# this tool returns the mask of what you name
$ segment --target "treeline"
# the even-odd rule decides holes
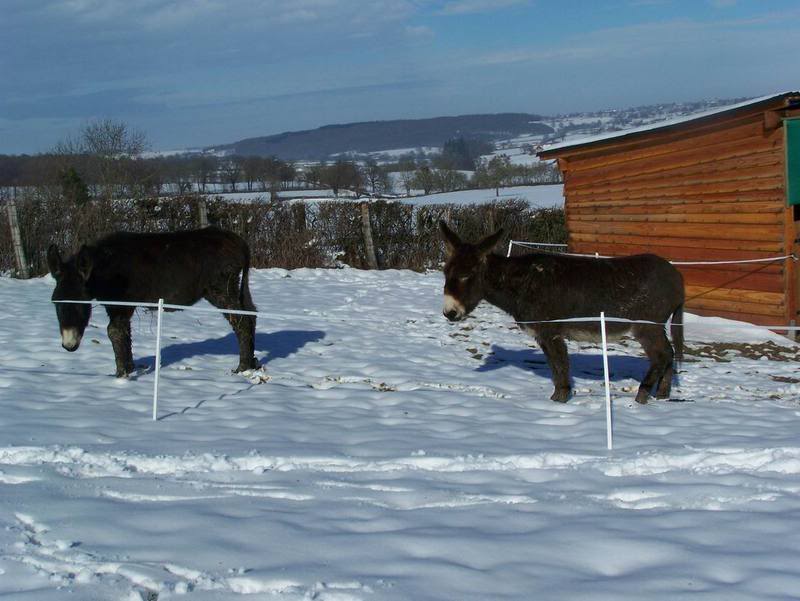
[[[89,154],[68,154],[49,153],[37,155],[0,155],[0,188],[33,190],[38,196],[60,195],[79,202],[88,198],[139,198],[163,195],[178,195],[194,192],[202,193],[239,190],[243,184],[248,191],[267,192],[304,186],[302,175],[292,164],[272,158],[248,157],[232,157],[224,159],[209,155],[139,158],[127,156],[108,157]]]
[[[38,155],[0,155],[0,188],[8,190],[25,190],[36,196],[59,196],[78,202],[84,202],[91,198],[141,198],[165,195],[181,195],[190,193],[261,192],[275,196],[280,190],[332,189],[336,195],[347,189],[358,196],[410,195],[415,190],[426,193],[449,192],[466,189],[558,183],[561,175],[553,164],[513,165],[503,154],[488,161],[478,161],[474,171],[463,170],[444,158],[423,159],[408,157],[391,164],[380,164],[370,159],[362,162],[340,160],[333,163],[299,167],[276,158],[246,157],[218,157],[207,155],[146,158],[115,157],[109,158],[85,154],[64,155],[49,153]]]
[[[486,160],[480,157],[493,153],[494,145],[484,140],[459,137],[446,140],[439,154],[432,156],[407,155],[392,163],[380,163],[369,157],[359,160],[343,158],[331,163],[299,165],[273,157],[243,156],[217,156],[209,154],[144,157],[147,142],[144,134],[131,129],[125,123],[107,120],[86,124],[76,136],[59,142],[51,152],[30,156],[0,155],[0,192],[10,190],[15,197],[18,190],[37,198],[63,198],[80,204],[92,199],[146,198],[160,196],[244,191],[269,193],[273,201],[281,190],[331,188],[336,195],[346,189],[357,196],[410,195],[413,190],[422,190],[425,194],[481,187],[559,182],[559,173],[552,164],[514,165],[502,155]]]

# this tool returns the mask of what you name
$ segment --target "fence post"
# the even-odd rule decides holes
[[[205,228],[209,226],[208,219],[208,214],[206,201],[204,197],[200,197],[198,200],[198,207],[200,228]]]
[[[365,245],[367,262],[370,269],[378,269],[378,265],[375,253],[371,227],[369,206],[367,201],[363,201],[361,204],[361,209],[362,231]]]
[[[152,419],[157,421],[158,390],[161,358],[161,336],[163,307],[164,301],[161,297],[158,302],[157,314],[156,337],[155,364],[155,372],[153,396],[153,408]]]
[[[8,199],[6,204],[12,239],[19,276],[23,279],[27,279],[30,277],[29,270],[22,242],[21,234],[19,226],[17,209],[16,208],[15,199],[12,197]]]
[[[608,360],[606,328],[605,315],[602,311],[600,317],[601,337],[603,362],[606,405],[606,415],[607,447],[608,451],[613,449],[612,407],[611,406],[610,384]]]
[[[514,240],[509,240],[508,248],[507,253],[507,258],[511,256],[513,241]]]

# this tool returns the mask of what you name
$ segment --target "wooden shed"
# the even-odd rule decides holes
[[[785,92],[683,119],[547,147],[538,154],[542,159],[556,159],[563,174],[569,252],[616,256],[652,252],[674,261],[714,261],[764,259],[799,253],[797,238],[800,234],[800,92]],[[762,263],[679,266],[686,281],[687,309],[693,313],[731,318],[766,325],[793,325],[798,318],[800,265],[791,258]]]

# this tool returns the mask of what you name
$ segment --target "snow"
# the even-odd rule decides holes
[[[687,320],[691,351],[719,341],[751,344],[755,356],[726,352],[722,361],[701,353],[688,354],[671,402],[633,403],[636,385],[647,365],[637,344],[611,345],[616,450],[606,453],[601,358],[596,344],[570,344],[577,396],[566,405],[548,401],[552,387],[542,353],[500,311],[482,304],[471,319],[452,325],[441,316],[442,275],[397,271],[253,270],[251,283],[256,304],[274,317],[259,319],[256,349],[270,380],[230,374],[237,361],[235,340],[222,316],[186,312],[166,313],[164,319],[159,421],[150,420],[155,319],[142,310],[133,321],[134,356],[145,368],[128,380],[116,380],[104,312],[98,308],[77,353],[62,351],[50,297],[52,279],[0,280],[0,553],[0,598],[38,600],[249,599],[347,601],[363,600],[646,599],[669,601],[686,596],[759,601],[794,598],[800,585],[796,551],[800,546],[800,411],[796,345],[765,331],[693,316]]]
[[[442,204],[482,204],[513,199],[521,199],[527,201],[533,208],[542,208],[563,207],[563,184],[551,185],[501,187],[497,196],[494,189],[476,189],[424,195],[418,190],[419,194],[409,197],[396,197],[398,201],[418,206]],[[338,197],[334,197],[332,190],[314,190],[312,191],[287,191],[280,194],[281,198],[291,202],[352,201],[356,199],[355,195],[349,191],[342,191]],[[226,193],[215,195],[232,202],[269,202],[269,193],[251,192],[249,193]],[[359,200],[372,200],[363,197]]]
[[[512,199],[521,199],[527,201],[533,208],[542,208],[563,207],[564,202],[563,191],[563,184],[551,184],[553,185],[520,186],[500,188],[498,196],[495,189],[483,189],[467,190],[410,197],[400,199],[404,202],[416,205],[451,204],[482,204]]]

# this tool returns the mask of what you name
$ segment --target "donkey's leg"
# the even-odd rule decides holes
[[[641,404],[646,404],[653,386],[665,376],[673,361],[673,350],[664,330],[659,326],[645,326],[638,329],[634,334],[636,338],[642,346],[650,362],[649,368],[641,383],[635,401]]]
[[[656,393],[656,399],[667,399],[670,397],[672,380],[674,376],[674,360],[672,360],[665,370],[659,381]]]
[[[258,364],[254,356],[255,332],[255,326],[256,320],[255,316],[231,314],[225,314],[237,338],[239,346],[239,364],[234,371],[239,372],[256,368]],[[230,309],[254,311],[255,307],[250,299],[249,294],[245,295],[245,303],[240,303],[239,296],[238,273],[235,278],[228,278],[226,282],[221,282],[206,291],[205,298],[213,305],[222,309]]]
[[[569,377],[569,360],[566,343],[560,336],[553,334],[542,334],[536,338],[544,353],[552,373],[552,378],[555,388],[550,400],[558,402],[567,402],[571,394],[571,389]]]
[[[116,366],[116,377],[124,377],[133,372],[134,368],[131,345],[131,325],[130,321],[134,310],[132,307],[112,307],[108,306],[107,310],[110,320],[107,330],[108,336],[111,342],[114,351]]]

